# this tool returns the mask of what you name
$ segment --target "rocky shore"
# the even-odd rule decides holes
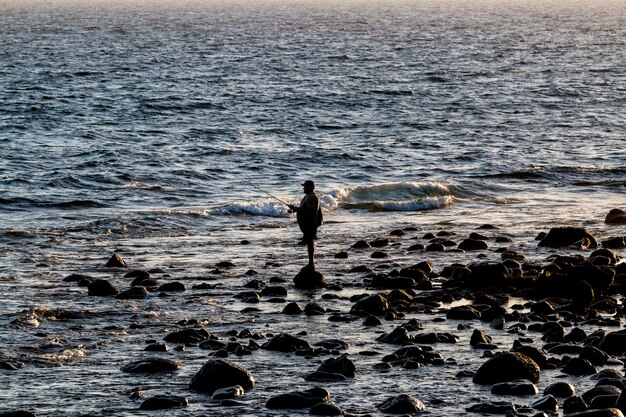
[[[166,408],[173,415],[445,415],[464,415],[618,417],[626,413],[625,361],[626,263],[622,262],[626,246],[626,213],[615,209],[604,220],[614,233],[599,237],[580,227],[556,227],[538,234],[534,253],[523,253],[506,232],[487,224],[476,230],[462,232],[442,229],[418,235],[416,228],[406,227],[375,238],[357,241],[320,261],[320,271],[303,269],[292,278],[280,275],[281,264],[265,264],[262,271],[238,264],[238,259],[221,260],[204,276],[177,275],[163,268],[143,269],[116,252],[95,275],[76,270],[57,281],[60,288],[72,289],[74,296],[137,312],[160,308],[169,312],[148,323],[146,319],[133,320],[122,329],[128,337],[117,337],[113,349],[129,352],[115,373],[129,384],[124,395],[114,400],[126,413],[147,415]],[[12,355],[2,352],[2,372],[17,376],[26,370],[46,366],[43,362],[19,351]],[[61,309],[38,313],[41,320],[72,324],[87,319],[87,310]],[[23,410],[5,410],[0,416],[58,415],[52,410],[39,411],[24,397]],[[202,309],[210,301],[216,310],[226,307],[238,319],[221,320],[218,314],[206,315]],[[166,308],[175,303],[187,316],[182,320]],[[443,262],[450,255],[468,262]],[[84,410],[102,416],[103,410]],[[71,366],[81,368],[80,359]]]

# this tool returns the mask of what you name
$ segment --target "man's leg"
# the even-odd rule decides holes
[[[307,239],[306,242],[309,260],[309,262],[308,266],[312,268],[313,269],[315,269],[314,260],[314,240],[312,239]]]

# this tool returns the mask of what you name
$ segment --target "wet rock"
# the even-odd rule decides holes
[[[240,385],[245,390],[249,390],[253,388],[255,381],[251,373],[246,369],[241,366],[223,359],[214,359],[207,362],[192,378],[189,386],[192,390],[205,393],[212,394],[218,389]]]
[[[334,256],[335,259],[346,259],[350,256],[349,255],[346,251],[341,251],[337,253]]]
[[[128,289],[117,294],[115,298],[118,299],[128,300],[129,299],[144,299],[148,297],[148,293],[145,287],[141,286],[135,286],[137,287],[132,287]]]
[[[245,391],[243,387],[239,385],[234,386],[226,387],[215,390],[212,396],[212,400],[219,400],[232,399],[243,395]]]
[[[396,344],[400,345],[413,342],[413,337],[409,333],[404,327],[396,327],[392,332],[384,334],[376,338],[376,340],[383,343]]]
[[[608,408],[610,409],[591,410],[579,412],[571,414],[568,414],[568,417],[624,417],[624,414],[619,409],[615,408]]]
[[[366,317],[363,323],[364,326],[377,326],[382,325],[382,323],[380,319],[374,316],[370,316],[372,315]]]
[[[147,358],[132,362],[121,367],[122,372],[129,373],[171,373],[177,370],[180,365],[179,363],[171,360],[159,358]]]
[[[389,398],[376,406],[382,413],[397,414],[409,414],[423,411],[425,407],[422,402],[407,394],[403,394]]]
[[[348,380],[349,378],[341,374],[336,373],[319,371],[315,371],[305,376],[305,380],[312,382],[323,383],[327,383],[342,382]]]
[[[603,351],[609,354],[614,355],[621,355],[626,353],[626,329],[614,332],[608,333],[602,338],[597,347]]]
[[[428,245],[427,245],[425,249],[425,251],[430,252],[441,252],[445,251],[445,247],[443,244],[439,243],[432,243]]]
[[[293,280],[295,287],[299,289],[306,290],[320,288],[324,288],[324,275],[320,272],[316,270],[312,269],[308,267],[303,267],[300,271],[294,278]]]
[[[330,403],[330,393],[325,389],[317,387],[302,391],[297,391],[290,393],[278,395],[270,398],[266,403],[266,407],[270,409],[298,409],[309,408],[321,403]]]
[[[558,401],[553,395],[547,395],[533,402],[530,407],[540,411],[550,411],[555,412],[559,407]]]
[[[284,314],[293,315],[297,315],[302,313],[302,310],[296,302],[290,302],[283,308],[282,313]]]
[[[389,240],[385,238],[379,238],[369,242],[370,246],[376,248],[380,248],[388,245],[389,244]]]
[[[356,367],[352,361],[344,355],[334,358],[330,358],[325,361],[318,367],[317,371],[324,372],[340,374],[347,377],[352,378],[355,376]]]
[[[308,316],[320,315],[324,315],[326,313],[326,309],[318,304],[316,303],[309,303],[305,306],[304,311],[304,313]]]
[[[140,409],[143,410],[157,410],[168,409],[178,407],[183,407],[188,405],[188,401],[185,397],[165,395],[156,395],[158,396],[151,397],[142,402]]]
[[[618,209],[612,209],[607,215],[605,218],[605,223],[608,224],[625,225],[626,223],[626,213],[624,210]]]
[[[582,398],[578,396],[573,396],[568,398],[563,401],[563,408],[564,414],[568,415],[588,410],[588,406]]]
[[[371,246],[367,241],[363,240],[360,240],[351,246],[352,249],[367,249],[371,248]]]
[[[372,269],[368,267],[365,265],[361,265],[353,267],[346,272],[350,273],[367,273],[372,272]]]
[[[471,239],[466,239],[461,242],[458,246],[458,248],[463,250],[466,251],[471,251],[486,250],[488,249],[488,245],[482,240],[477,240],[473,239],[469,238]]]
[[[105,266],[109,268],[127,268],[127,264],[125,260],[117,253],[114,253],[111,257],[107,262]]]
[[[158,291],[163,292],[182,292],[186,291],[186,286],[181,282],[171,282],[163,284],[157,288]]]
[[[383,316],[387,312],[388,308],[388,303],[386,298],[379,294],[376,294],[359,299],[351,308],[351,313],[357,315],[364,315]]]
[[[79,282],[86,279],[89,280],[93,281],[93,278],[89,276],[81,274],[76,274],[74,273],[67,276],[63,279],[63,282]]]
[[[185,330],[176,331],[169,334],[164,337],[164,341],[172,343],[191,344],[199,343],[209,338],[209,334],[206,330],[202,329],[183,329]]]
[[[612,385],[599,385],[582,394],[583,400],[588,404],[590,404],[592,400],[596,397],[601,396],[618,396],[622,393],[620,389]]]
[[[118,288],[113,285],[108,281],[103,279],[99,279],[92,282],[88,285],[88,296],[112,296],[116,295],[120,292]]]
[[[622,236],[618,237],[613,237],[602,241],[602,245],[604,248],[615,249],[622,249],[626,247],[626,238]]]
[[[591,346],[585,346],[579,354],[579,358],[587,360],[590,363],[595,366],[605,366],[610,356],[603,351],[595,347]]]
[[[420,251],[425,249],[423,248],[425,248],[423,244],[412,244],[414,245],[410,245],[407,249],[407,251],[411,252],[414,251]]]
[[[314,344],[314,346],[318,346],[331,350],[346,350],[350,347],[348,343],[338,339],[326,339],[321,341]]]
[[[309,415],[328,416],[332,416],[341,415],[345,414],[345,411],[339,407],[331,404],[320,403],[313,406],[309,411]]]
[[[495,384],[491,387],[491,393],[495,395],[524,396],[533,396],[538,393],[538,389],[535,384],[530,381],[526,380],[521,380],[517,381],[504,382]]]
[[[587,360],[579,358],[572,358],[566,364],[562,371],[567,374],[576,376],[591,375],[595,374],[597,371],[593,365]]]
[[[168,350],[168,346],[162,343],[151,343],[144,348],[144,351],[159,352],[167,352]]]
[[[508,382],[521,379],[525,379],[534,383],[538,382],[540,374],[540,367],[529,357],[520,353],[501,352],[486,362],[477,370],[472,382],[479,384],[493,384],[501,382]]]
[[[544,390],[543,395],[551,395],[557,398],[569,398],[574,396],[576,391],[575,392],[575,387],[571,384],[567,382],[557,382],[550,385]]]
[[[479,311],[470,306],[457,306],[449,309],[446,315],[446,318],[452,320],[473,320],[480,319],[481,315]]]
[[[472,334],[471,338],[470,339],[470,345],[472,346],[476,346],[479,344],[487,344],[491,343],[492,339],[492,338],[483,331],[481,330],[475,329]]]
[[[286,288],[282,286],[274,285],[276,286],[270,286],[263,288],[261,292],[262,296],[271,296],[286,297],[288,293]]]
[[[516,407],[512,403],[504,402],[492,402],[488,403],[477,404],[470,406],[465,410],[473,413],[488,414],[509,415],[509,412],[516,412]]]
[[[415,286],[416,282],[413,278],[407,277],[389,277],[384,274],[377,274],[373,276],[369,282],[368,286],[379,289],[409,289]]]
[[[590,404],[590,409],[603,409],[616,407],[616,405],[619,395],[601,395],[593,398]]]
[[[20,369],[26,366],[23,363],[17,362],[16,363],[7,361],[0,361],[0,369],[4,370],[8,370],[11,371]]]
[[[577,227],[557,227],[551,229],[548,233],[539,243],[539,247],[562,248],[571,246],[584,239],[588,239],[590,248],[597,248],[597,241],[586,229]]]
[[[306,349],[311,347],[309,343],[306,341],[285,333],[278,334],[262,345],[262,348],[271,351],[289,352],[293,352],[299,349]]]
[[[521,353],[529,357],[539,365],[540,369],[546,368],[548,360],[547,359],[547,353],[543,349],[539,349],[535,347],[531,346],[524,345],[520,345],[513,348],[511,351]]]
[[[371,258],[374,259],[382,259],[388,257],[388,255],[386,252],[382,251],[375,251],[371,254]]]
[[[468,284],[474,288],[497,287],[507,286],[511,278],[511,271],[501,263],[481,262],[469,265],[471,273],[468,280]]]

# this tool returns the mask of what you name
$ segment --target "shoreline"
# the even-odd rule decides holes
[[[594,371],[618,371],[623,379],[625,355],[611,351],[608,356],[587,347],[601,345],[600,331],[611,333],[624,328],[625,265],[600,246],[609,236],[596,236],[598,248],[535,248],[535,254],[503,249],[520,245],[503,230],[487,226],[462,234],[433,228],[432,236],[425,236],[415,227],[396,229],[360,244],[365,248],[343,248],[318,260],[318,268],[325,274],[326,288],[304,291],[294,288],[289,271],[298,271],[284,254],[257,266],[240,265],[236,259],[207,262],[205,273],[188,276],[181,267],[139,268],[135,260],[128,269],[114,264],[51,280],[47,302],[68,307],[33,306],[30,310],[11,314],[11,330],[21,334],[25,343],[3,344],[4,381],[41,374],[44,381],[67,369],[81,374],[94,365],[98,368],[89,380],[102,373],[128,394],[114,396],[119,415],[136,413],[143,402],[160,394],[184,398],[188,406],[172,408],[171,415],[203,415],[226,414],[281,415],[283,408],[265,407],[268,400],[279,395],[319,386],[329,389],[333,404],[354,416],[381,413],[377,406],[390,397],[407,393],[419,402],[401,398],[403,406],[425,407],[424,412],[458,415],[486,412],[504,415],[511,407],[491,403],[501,401],[528,406],[544,397],[540,393],[553,383],[569,381],[581,395],[594,387],[593,375],[562,374],[571,358],[590,354]],[[499,394],[490,394],[491,386],[471,383],[476,371],[499,352],[507,352],[514,346],[542,364],[534,389],[527,384],[497,388]],[[251,372],[257,384],[240,396],[218,400],[187,385],[206,361],[225,357]],[[177,363],[176,368],[148,373],[124,373],[119,368],[154,356]],[[348,359],[332,370],[355,367],[354,376],[316,375],[316,369],[331,357]],[[564,398],[557,399],[558,412],[550,398],[532,410],[523,407],[517,415],[546,411],[563,413]],[[67,400],[62,398],[37,411],[37,415],[55,416]],[[27,408],[19,399],[29,397],[18,389],[13,408]],[[68,410],[73,416],[85,411],[80,400]],[[516,389],[538,392],[529,396],[508,395]],[[580,284],[588,274],[596,273],[592,286]],[[290,415],[307,415],[312,405],[298,411],[288,411]],[[560,273],[567,279],[554,284],[547,281]],[[114,299],[115,287],[131,300]],[[606,284],[609,269],[617,286]],[[92,284],[103,277],[113,285]],[[557,256],[552,262],[544,259],[550,251]],[[625,235],[620,225],[608,229]],[[279,346],[276,350],[267,347],[273,339]],[[171,335],[181,331],[193,334],[180,337]],[[102,291],[110,296],[87,296]],[[275,340],[283,333],[294,337]],[[624,247],[616,250],[617,255],[624,256]],[[584,296],[592,287],[594,298]],[[501,264],[493,263],[493,257],[500,257]],[[381,389],[372,391],[378,380]],[[466,251],[455,249],[459,243]],[[293,247],[291,253],[304,250]],[[80,384],[66,388],[77,390]]]

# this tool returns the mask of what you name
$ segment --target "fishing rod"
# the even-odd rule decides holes
[[[248,185],[265,194],[272,198],[289,207],[291,205],[283,200],[268,192],[264,190],[252,183],[248,181],[244,180],[242,180],[242,182]]]

